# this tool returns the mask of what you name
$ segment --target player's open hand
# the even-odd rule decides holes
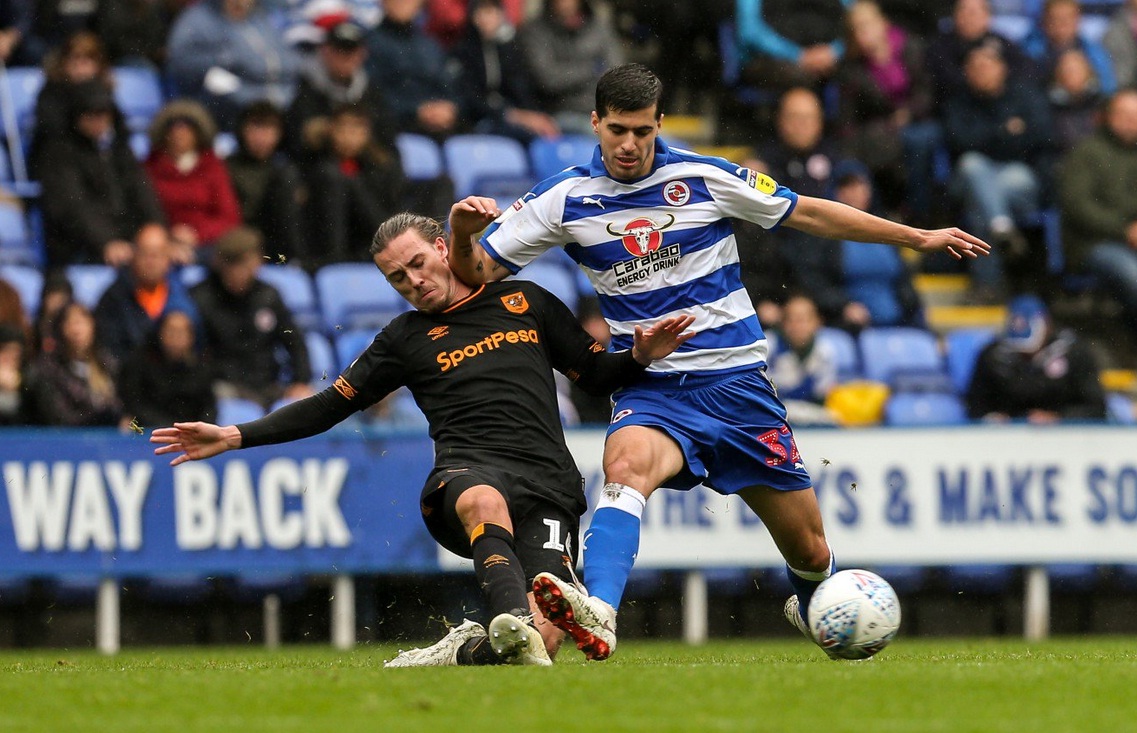
[[[155,429],[150,436],[150,443],[161,444],[154,451],[155,455],[178,454],[169,465],[176,466],[188,461],[205,459],[235,448],[240,448],[241,438],[240,433],[235,426],[222,427],[202,422],[175,423],[173,427]]]
[[[695,332],[683,332],[696,321],[693,315],[666,317],[645,330],[639,324],[635,328],[634,343],[632,351],[633,357],[640,363],[646,365],[657,359],[670,355],[681,345],[695,336]]]
[[[949,228],[937,230],[921,230],[921,240],[912,248],[920,252],[946,251],[958,260],[964,257],[976,258],[981,255],[985,256],[990,253],[991,245],[984,241],[958,228]]]
[[[482,230],[501,214],[496,202],[493,198],[474,196],[469,196],[454,204],[451,209],[449,220],[451,231],[472,234]]]

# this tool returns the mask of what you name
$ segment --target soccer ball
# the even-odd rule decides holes
[[[883,649],[894,637],[899,629],[901,618],[900,604],[894,590],[883,578],[867,570],[851,569],[836,573],[821,583],[815,591],[809,604],[808,613],[809,628],[815,640],[832,657],[853,660],[867,659]]]

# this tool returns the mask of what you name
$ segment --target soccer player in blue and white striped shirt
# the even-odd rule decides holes
[[[641,513],[656,488],[688,489],[701,483],[722,494],[737,493],[764,523],[787,562],[787,574],[796,592],[786,603],[786,618],[808,636],[804,620],[813,589],[833,571],[834,562],[810,479],[796,448],[783,406],[765,372],[767,342],[739,275],[739,259],[730,219],[741,218],[771,229],[786,225],[817,236],[897,245],[923,252],[945,250],[957,258],[988,254],[989,245],[960,229],[921,230],[885,220],[832,201],[798,195],[764,175],[723,160],[669,147],[659,138],[661,82],[649,69],[634,63],[609,69],[598,81],[592,123],[600,143],[589,165],[571,168],[540,183],[502,213],[492,199],[469,197],[452,207],[450,266],[471,285],[512,275],[550,247],[562,246],[594,283],[615,350],[630,347],[636,328],[677,313],[694,315],[697,335],[670,356],[655,362],[639,383],[616,392],[604,453],[605,484],[585,538],[584,576],[591,594],[544,573],[533,581],[537,603],[545,615],[569,634],[590,659],[605,659],[614,649],[616,612],[638,548]]]

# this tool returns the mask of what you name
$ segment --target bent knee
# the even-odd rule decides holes
[[[829,568],[832,560],[830,548],[823,535],[817,534],[809,537],[793,549],[793,556],[787,559],[791,567],[798,570],[813,572],[822,572]]]
[[[465,491],[458,497],[455,507],[457,513],[464,526],[472,527],[485,522],[491,522],[508,526],[508,506],[502,494],[490,486],[482,485],[473,487]]]

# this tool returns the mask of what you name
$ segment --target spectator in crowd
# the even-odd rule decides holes
[[[91,31],[79,31],[66,39],[62,45],[50,51],[44,61],[45,83],[36,99],[35,120],[30,148],[30,166],[33,174],[38,174],[37,158],[48,142],[68,135],[71,125],[70,113],[73,95],[78,85],[92,81],[98,81],[110,89],[113,84],[111,67],[106,57],[101,40]],[[116,134],[125,136],[126,132],[120,115],[115,114]]]
[[[134,256],[129,266],[121,269],[116,279],[103,294],[94,311],[99,339],[106,351],[120,363],[145,341],[162,315],[175,310],[197,315],[187,290],[176,273],[171,270],[171,247],[165,228],[157,223],[142,227],[136,238]]]
[[[225,161],[238,201],[244,224],[259,231],[272,254],[282,255],[288,260],[303,259],[304,254],[302,209],[306,196],[298,170],[280,148],[284,132],[284,116],[270,101],[254,103],[241,112],[237,128],[238,149]]]
[[[154,118],[150,127],[150,151],[145,166],[170,226],[170,235],[175,247],[175,260],[184,263],[207,259],[208,248],[222,235],[241,223],[241,213],[226,167],[212,150],[216,129],[208,112],[198,103],[188,100],[177,100],[166,105]]]
[[[451,48],[467,34],[467,22],[475,14],[477,3],[470,0],[427,0],[426,9],[426,31],[446,48]],[[525,23],[526,0],[502,0],[499,4],[504,14],[504,21],[513,28],[519,28]]]
[[[310,192],[308,210],[312,240],[320,243],[319,252],[309,252],[314,262],[361,261],[372,236],[383,221],[401,208],[401,174],[387,152],[373,142],[370,133],[370,112],[357,105],[343,105],[332,113],[323,153],[308,170],[308,188]]]
[[[47,49],[46,43],[32,32],[35,18],[35,2],[31,0],[1,0],[0,5],[0,62],[10,66],[34,66],[39,65]]]
[[[46,272],[41,291],[37,314],[33,328],[32,339],[33,350],[36,354],[53,353],[56,348],[56,341],[53,332],[52,325],[63,308],[74,299],[72,286],[62,269]]]
[[[96,336],[95,320],[90,312],[78,302],[70,302],[62,308],[53,321],[52,331],[55,347],[53,351],[40,354],[29,370],[27,382],[26,405],[28,420],[31,424],[65,426],[125,426],[126,422],[115,386],[116,362],[99,348]]]
[[[472,0],[470,22],[465,37],[452,49],[452,57],[461,70],[460,86],[465,92],[468,117],[478,132],[507,135],[526,143],[537,137],[555,137],[561,133],[551,116],[537,110],[532,90],[532,81],[513,27],[508,22],[501,0]]]
[[[1009,302],[1005,334],[980,351],[967,394],[967,410],[970,418],[998,422],[1021,418],[1032,424],[1051,424],[1066,420],[1104,419],[1106,415],[1104,392],[1099,382],[1099,369],[1092,351],[1069,331],[1057,332],[1046,306],[1037,296],[1023,295]]]
[[[0,323],[0,426],[9,426],[23,424],[24,363],[27,350],[24,332],[6,323]]]
[[[1108,51],[1113,63],[1113,67],[1118,88],[1133,87],[1137,82],[1137,0],[1129,0],[1126,5],[1118,9],[1112,18],[1103,39],[1103,44]]]
[[[165,64],[166,56],[166,44],[174,3],[167,0],[98,0],[94,28],[105,44],[108,56],[116,65],[149,66],[159,67]]]
[[[33,0],[32,16],[33,20],[31,35],[39,40],[45,50],[58,46],[74,33],[86,30],[94,30],[99,4],[98,2],[75,2],[71,0]]]
[[[925,70],[924,44],[919,38],[890,23],[875,0],[856,0],[848,10],[849,47],[838,73],[840,96],[840,129],[850,155],[868,165],[881,188],[881,193],[889,210],[903,208],[918,221],[926,223],[931,210],[933,157],[942,137],[940,126],[931,118],[932,104],[930,80]]]
[[[312,377],[304,338],[279,294],[273,287],[257,279],[256,275],[263,262],[262,242],[257,232],[239,226],[222,236],[214,249],[212,270],[205,280],[190,290],[203,324],[203,350],[213,367],[214,391],[218,398],[240,397],[254,400],[267,407],[282,397],[297,399],[312,394],[308,384]],[[288,355],[284,363],[278,362],[278,352]]]
[[[998,302],[1004,297],[1003,262],[1006,257],[1025,257],[1028,244],[1020,229],[1038,216],[1046,187],[1053,135],[1053,126],[1045,95],[1027,80],[1016,79],[1014,84],[1007,84],[1009,67],[999,44],[984,41],[975,46],[966,57],[967,90],[947,103],[944,111],[946,140],[956,162],[952,187],[962,203],[967,225],[994,245],[990,256],[972,264],[973,299],[977,302]]]
[[[568,133],[592,134],[591,113],[595,105],[594,90],[596,79],[606,70],[621,63],[620,45],[609,22],[595,13],[589,0],[545,0],[542,13],[521,29],[520,42],[533,80],[538,109],[553,115],[561,129]]]
[[[798,292],[788,299],[783,310],[783,320],[773,339],[768,360],[768,375],[777,388],[779,397],[786,406],[788,417],[795,425],[834,425],[836,419],[824,407],[825,398],[837,382],[837,356],[829,344],[816,338],[823,324],[816,303],[807,295]]]
[[[24,335],[30,344],[31,328],[28,318],[26,309],[16,288],[6,280],[0,277],[0,327],[5,327],[15,329]]]
[[[743,60],[742,79],[745,83],[771,90],[782,90],[799,86],[817,88],[834,74],[844,52],[843,34],[845,11],[853,0],[817,0],[802,3],[791,0],[738,0],[736,19],[739,47]]]
[[[168,42],[167,72],[178,88],[180,94],[192,96],[206,104],[217,121],[224,129],[231,129],[239,110],[258,100],[266,99],[284,109],[292,102],[300,66],[299,56],[285,41],[267,14],[258,8],[256,0],[202,0],[185,9],[174,22]]]
[[[440,45],[415,23],[426,0],[382,0],[384,18],[368,39],[368,71],[370,76],[383,91],[401,130],[418,132],[441,138],[459,131],[462,124],[455,70],[449,67],[446,54]]]
[[[296,97],[287,115],[288,141],[299,160],[306,162],[321,149],[326,140],[329,117],[334,109],[345,104],[358,104],[371,113],[371,135],[374,142],[395,158],[396,122],[380,87],[364,67],[368,52],[364,43],[366,32],[362,26],[349,21],[337,24],[329,29],[317,52],[303,70]]]
[[[981,44],[998,49],[1016,79],[1030,78],[1037,79],[1038,75],[1035,66],[1019,47],[1011,41],[991,30],[991,11],[989,0],[955,0],[951,26],[940,31],[928,45],[927,62],[936,101],[941,106],[956,95],[966,94],[968,85],[965,77],[964,62],[971,49]]]
[[[147,338],[125,363],[119,382],[125,411],[143,426],[171,425],[176,421],[212,421],[216,415],[216,400],[212,391],[210,371],[198,356],[195,347],[195,328],[193,315],[184,311],[172,309],[163,314]]]
[[[812,298],[827,322],[855,330],[870,326],[923,325],[921,303],[912,283],[911,274],[895,248],[884,244],[866,244],[817,238],[796,250],[791,260],[802,287]],[[830,197],[855,208],[872,213],[874,194],[871,173],[862,163],[844,160],[835,167]]]
[[[1039,67],[1039,72],[1044,78],[1051,79],[1055,77],[1058,64],[1063,55],[1070,51],[1080,51],[1090,64],[1101,91],[1108,96],[1118,87],[1109,53],[1101,43],[1087,38],[1080,33],[1081,7],[1079,0],[1046,0],[1039,21],[1023,42],[1023,50]]]
[[[327,32],[337,24],[350,21],[369,31],[377,26],[382,17],[382,8],[378,0],[289,0],[285,7],[275,6],[278,23],[282,21],[284,39],[304,54],[315,49],[324,42]]]
[[[161,210],[145,172],[135,157],[125,137],[116,131],[115,120],[118,115],[110,90],[100,81],[90,80],[76,86],[72,93],[70,116],[71,126],[67,134],[47,142],[40,158],[40,176],[48,267],[86,262],[103,263],[118,266],[128,262],[133,252],[131,241],[144,224],[162,221]]]
[[[1106,98],[1102,93],[1094,68],[1083,52],[1077,49],[1071,49],[1059,55],[1048,90],[1048,97],[1055,130],[1055,146],[1059,152],[1065,152],[1093,133],[1098,123],[1103,102]]]
[[[1102,128],[1078,145],[1063,158],[1058,179],[1063,239],[1069,271],[1090,273],[1098,277],[1101,288],[1117,297],[1124,307],[1127,326],[1137,334],[1137,194],[1137,98],[1137,90],[1123,88],[1109,100]]]
[[[788,91],[781,96],[775,118],[775,140],[759,149],[760,168],[777,181],[802,195],[821,197],[827,196],[831,188],[831,174],[840,157],[838,147],[834,140],[826,134],[824,114],[820,98],[809,88],[797,87]]]

